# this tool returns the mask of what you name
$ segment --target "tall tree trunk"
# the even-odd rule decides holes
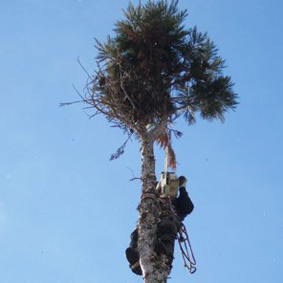
[[[138,244],[140,255],[140,262],[143,274],[144,283],[165,283],[170,272],[170,268],[166,262],[168,260],[165,255],[157,255],[155,252],[155,246],[157,235],[157,226],[160,218],[160,208],[158,204],[158,198],[156,191],[155,161],[153,148],[154,138],[147,135],[142,137],[141,142],[142,183],[142,195],[139,207],[139,211],[140,215],[139,220],[139,231],[138,229],[139,236]]]

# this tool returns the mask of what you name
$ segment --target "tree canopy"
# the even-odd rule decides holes
[[[227,110],[236,108],[236,95],[232,89],[233,84],[230,77],[223,75],[224,61],[217,53],[217,49],[206,33],[198,32],[196,27],[186,29],[183,24],[188,15],[187,10],[179,11],[177,7],[178,1],[173,0],[169,5],[166,1],[149,1],[144,5],[138,4],[136,8],[130,3],[128,7],[124,12],[125,19],[117,22],[114,30],[115,34],[114,38],[109,37],[105,43],[96,41],[99,52],[97,58],[100,63],[99,70],[95,76],[90,94],[86,101],[91,104],[101,113],[105,114],[108,119],[126,129],[136,129],[140,127],[155,124],[166,116],[168,122],[172,122],[180,116],[184,117],[189,124],[195,123],[197,112],[204,119],[217,119],[224,120],[224,114]]]
[[[134,133],[140,138],[142,134],[152,129],[154,130],[154,139],[163,147],[169,147],[169,165],[174,169],[176,165],[175,155],[171,145],[172,123],[182,115],[188,124],[196,123],[197,117],[209,120],[218,119],[224,122],[224,114],[230,109],[234,110],[238,104],[236,95],[233,90],[233,83],[230,77],[223,74],[225,62],[218,54],[218,50],[207,34],[199,32],[196,27],[185,28],[184,23],[188,15],[187,10],[178,10],[178,0],[173,0],[169,3],[164,0],[153,1],[149,0],[143,6],[140,2],[136,7],[130,3],[124,13],[124,19],[116,22],[113,37],[108,36],[106,42],[102,43],[96,39],[96,47],[98,51],[97,60],[98,67],[94,75],[90,76],[83,95],[80,95],[84,103],[90,108],[95,110],[94,116],[101,114],[105,115],[108,121],[121,128],[130,135]],[[123,151],[125,144],[110,158],[117,158]],[[182,132],[174,131],[175,136],[180,136]],[[162,130],[156,130],[158,126]]]

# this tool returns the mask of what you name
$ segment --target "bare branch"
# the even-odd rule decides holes
[[[131,178],[129,181],[142,180],[142,178],[140,177],[133,177],[135,178]]]
[[[84,101],[79,100],[81,101],[76,101],[70,102],[60,103],[59,106],[61,107],[70,105],[78,103],[82,103]]]
[[[80,66],[86,74],[87,74],[88,78],[92,80],[92,77],[91,76],[82,64],[78,56],[77,61],[78,62]]]
[[[132,177],[129,181],[141,180],[143,178],[139,177],[135,177],[133,170],[129,167],[126,168],[128,169],[132,172],[133,178]]]
[[[121,84],[120,82],[121,88],[123,91],[123,92],[128,100],[129,100],[134,110],[136,110],[136,109],[135,105],[130,97],[124,87],[124,79],[121,79]],[[129,76],[131,75],[126,72],[121,70],[121,67],[119,66],[120,67],[120,71],[123,75],[126,74],[125,78],[126,77],[131,77]]]

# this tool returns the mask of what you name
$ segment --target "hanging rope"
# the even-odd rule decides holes
[[[182,256],[184,263],[185,269],[186,267],[191,274],[192,274],[196,272],[197,268],[195,267],[196,263],[196,262],[191,245],[187,231],[185,226],[182,222],[180,225],[180,228],[177,237],[179,244],[181,250]]]

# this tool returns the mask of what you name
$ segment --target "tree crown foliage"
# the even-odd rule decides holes
[[[130,3],[128,7],[124,12],[125,19],[117,22],[115,29],[115,37],[109,37],[105,43],[97,42],[96,46],[99,51],[97,58],[100,63],[99,71],[94,79],[90,102],[111,121],[125,128],[135,129],[140,126],[158,123],[163,117],[167,117],[170,123],[180,116],[184,116],[189,125],[196,121],[196,112],[204,119],[216,119],[224,120],[224,114],[227,110],[236,108],[236,95],[232,89],[233,84],[230,77],[222,74],[224,62],[218,54],[214,44],[205,33],[198,32],[196,27],[186,29],[183,24],[188,14],[187,10],[179,11],[177,6],[178,1],[173,0],[169,5],[167,1],[162,0],[157,2],[149,1],[144,5],[138,4],[136,8]]]
[[[134,132],[140,139],[144,133],[153,133],[154,138],[163,148],[168,147],[170,158],[169,164],[173,169],[176,165],[175,155],[171,145],[171,134],[180,137],[182,133],[171,128],[172,123],[182,115],[189,125],[195,123],[198,113],[201,118],[210,120],[217,119],[224,121],[224,114],[230,109],[235,109],[237,105],[237,96],[233,90],[233,84],[230,77],[223,75],[224,61],[218,54],[217,49],[206,33],[198,32],[196,27],[186,29],[184,25],[185,20],[188,15],[187,10],[178,10],[178,0],[173,0],[169,3],[165,0],[148,1],[145,5],[139,3],[136,7],[130,3],[124,14],[125,18],[117,22],[114,31],[116,36],[107,38],[106,42],[102,43],[96,40],[96,47],[98,51],[97,59],[98,67],[94,76],[90,76],[83,95],[79,94],[88,108],[95,109],[95,113],[91,117],[100,114],[105,115],[108,121],[127,132],[130,136]],[[110,159],[114,159],[124,152],[126,141]]]

